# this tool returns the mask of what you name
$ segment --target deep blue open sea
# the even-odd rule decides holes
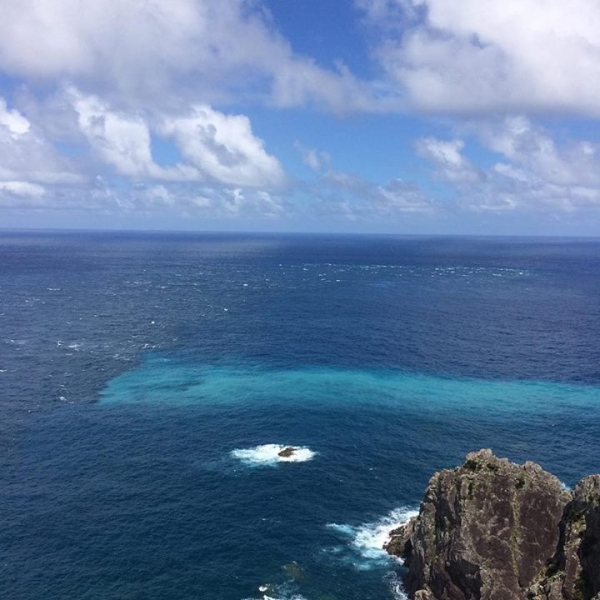
[[[392,600],[403,596],[398,582],[402,567],[379,550],[387,530],[417,508],[430,475],[436,470],[462,463],[465,453],[485,446],[515,461],[536,460],[570,486],[586,474],[600,471],[600,242],[592,240],[364,237],[207,234],[39,233],[4,232],[0,234],[0,597],[4,600]],[[277,451],[288,444],[300,448],[293,461],[278,460]]]

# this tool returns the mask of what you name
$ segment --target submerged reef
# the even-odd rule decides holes
[[[385,548],[389,553],[403,558],[407,571],[405,585],[410,598],[421,600],[600,600],[600,474],[584,478],[572,492],[565,489],[557,478],[532,462],[519,465],[497,457],[489,449],[468,454],[462,466],[434,474],[429,483],[418,515],[393,532]]]

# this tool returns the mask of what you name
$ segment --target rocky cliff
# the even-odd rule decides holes
[[[410,596],[419,600],[464,600],[471,599],[494,600],[589,600],[600,592],[600,476],[589,477],[581,481],[573,493],[564,490],[557,478],[530,461],[521,466],[498,458],[489,450],[468,454],[465,464],[453,470],[444,470],[432,476],[421,505],[419,515],[394,533],[386,550],[403,558],[408,571],[405,583]]]

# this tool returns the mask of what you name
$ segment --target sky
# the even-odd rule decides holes
[[[600,4],[596,0],[251,0],[0,0],[0,228],[61,228],[158,230],[598,236],[600,229]]]

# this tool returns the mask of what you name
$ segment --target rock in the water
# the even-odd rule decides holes
[[[287,578],[291,579],[297,583],[303,583],[306,579],[306,575],[304,571],[300,565],[295,561],[293,561],[283,566],[283,570]]]
[[[296,453],[297,449],[293,447],[286,447],[277,453],[279,457],[287,458],[292,456]]]
[[[549,559],[555,554],[559,538],[559,522],[571,495],[563,490],[559,480],[534,463],[519,465],[495,457],[490,449],[468,454],[464,465],[453,470],[444,470],[434,475],[430,481],[418,516],[398,531],[387,547],[389,552],[403,557],[408,570],[406,585],[410,596],[419,600],[514,600],[527,598],[527,591],[546,569]]]

